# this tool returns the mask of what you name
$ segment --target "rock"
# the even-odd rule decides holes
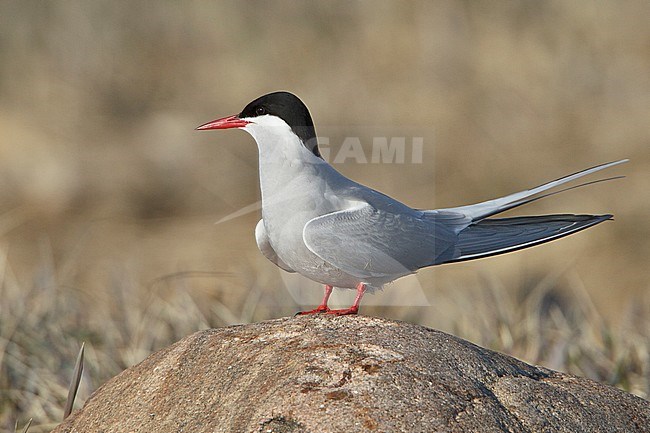
[[[105,383],[89,399],[84,406],[53,431],[60,432],[272,432],[281,433],[338,432],[650,432],[650,403],[618,389],[585,379],[530,365],[508,356],[485,349],[448,334],[411,324],[364,316],[319,316],[287,318],[252,324],[198,332],[154,354]]]

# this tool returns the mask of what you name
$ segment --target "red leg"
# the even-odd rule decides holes
[[[357,293],[356,297],[352,306],[346,309],[342,309],[330,310],[328,309],[327,313],[337,315],[353,315],[358,313],[359,305],[362,298],[364,294],[366,289],[366,285],[362,283],[359,283],[356,288],[357,289]]]
[[[320,305],[315,309],[307,311],[302,311],[295,314],[296,315],[304,315],[321,313],[331,311],[327,305],[328,301],[334,287],[330,285],[325,285],[325,290],[323,299]]]

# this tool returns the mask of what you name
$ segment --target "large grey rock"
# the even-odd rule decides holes
[[[650,432],[650,403],[618,389],[588,380],[529,365],[511,357],[488,350],[447,334],[411,324],[363,316],[334,317],[322,315],[314,317],[287,318],[260,323],[198,332],[150,356],[139,364],[123,372],[99,388],[83,407],[57,428],[55,432],[468,432]]]

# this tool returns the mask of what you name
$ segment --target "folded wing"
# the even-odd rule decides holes
[[[475,224],[470,225],[459,233],[454,254],[439,263],[447,263],[475,259],[509,252],[548,242],[577,232],[612,218],[612,215],[569,215],[550,215],[492,219],[485,219]]]
[[[453,246],[456,241],[456,233],[451,229],[454,220],[463,220],[463,215],[450,213],[436,217],[450,224],[435,224],[430,216],[423,212],[393,213],[379,210],[367,203],[355,208],[332,213],[312,219],[304,226],[303,239],[306,245],[314,254],[345,272],[355,276],[364,281],[383,283],[414,272],[420,268],[434,263],[437,257]]]

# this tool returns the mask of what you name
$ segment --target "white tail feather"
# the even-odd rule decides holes
[[[531,189],[519,192],[502,197],[475,204],[452,208],[440,209],[438,211],[444,211],[459,212],[476,221],[526,203],[535,200],[535,198],[529,198],[543,192],[582,177],[613,166],[621,164],[630,161],[627,159],[623,159],[589,168],[561,178],[554,180]]]

